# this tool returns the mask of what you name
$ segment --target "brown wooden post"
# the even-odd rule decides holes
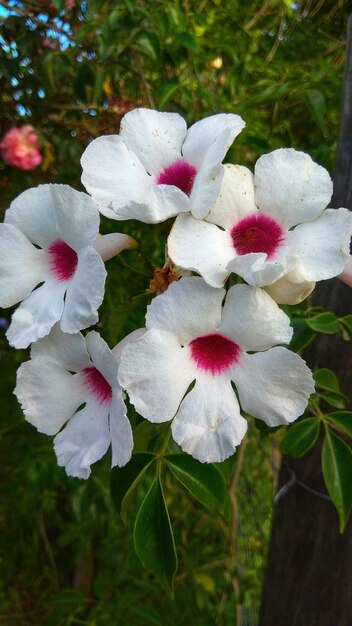
[[[275,506],[259,622],[259,626],[352,626],[352,520],[342,536],[339,532],[337,514],[330,500],[306,490],[296,483],[284,493]],[[336,208],[344,206],[352,210],[352,16],[349,18],[347,38],[347,54],[340,130],[334,176],[334,194],[331,205]],[[352,342],[347,343],[335,336],[322,335],[317,338],[307,351],[305,357],[311,367],[329,367],[336,372],[344,392],[351,398],[352,382]],[[288,484],[293,475],[290,468],[300,480],[314,490],[325,494],[320,462],[320,446],[318,445],[305,457],[296,461],[288,457],[283,459],[279,480],[279,489]],[[313,303],[341,315],[352,313],[352,290],[336,279],[319,283],[313,295]]]

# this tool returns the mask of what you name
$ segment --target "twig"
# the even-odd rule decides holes
[[[51,547],[47,534],[45,525],[44,520],[44,516],[42,511],[40,511],[37,516],[38,523],[40,535],[42,539],[44,546],[45,551],[52,570],[53,576],[53,584],[55,592],[58,592],[60,588],[59,585],[59,580],[58,571],[53,553]]]
[[[205,563],[195,568],[190,571],[183,572],[175,577],[175,582],[176,584],[180,583],[196,572],[206,571],[210,569],[214,569],[228,566],[228,558],[221,559],[215,560],[211,562]]]
[[[153,98],[150,92],[150,88],[146,80],[141,66],[139,62],[139,60],[136,55],[135,59],[134,57],[134,62],[138,73],[141,79],[144,89],[146,97],[147,100],[150,108],[155,109],[155,103]]]
[[[270,1],[265,3],[264,3],[260,9],[255,14],[247,24],[245,24],[244,29],[246,31],[250,30],[256,23],[258,20],[266,14],[268,9],[270,8],[271,3]]]
[[[7,10],[27,19],[31,21],[38,26],[46,29],[51,30],[62,36],[63,35],[70,39],[70,34],[56,25],[51,23],[41,21],[33,15],[27,12],[22,10],[16,6],[13,6],[4,0],[1,0],[0,5],[7,9]]]
[[[235,538],[237,534],[238,520],[238,506],[236,494],[236,487],[237,487],[241,471],[243,467],[245,448],[247,444],[247,438],[245,438],[240,445],[236,461],[230,480],[227,492],[231,511],[231,518],[228,539],[229,556],[234,556],[235,551],[234,544]]]

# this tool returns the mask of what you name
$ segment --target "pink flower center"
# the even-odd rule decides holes
[[[271,259],[283,241],[283,231],[280,225],[269,216],[261,214],[252,214],[242,219],[233,226],[230,233],[235,250],[238,255],[242,255],[250,253],[266,253],[269,259]]]
[[[110,385],[99,371],[93,366],[91,367],[83,368],[82,372],[84,376],[84,380],[90,392],[92,393],[99,404],[104,404],[110,402],[112,397],[112,390]]]
[[[65,281],[70,279],[74,275],[78,260],[77,253],[67,244],[62,240],[54,240],[48,247],[47,250],[50,256],[50,268],[55,277],[60,281]]]
[[[218,333],[214,333],[198,337],[191,341],[188,345],[190,349],[192,358],[198,368],[214,375],[222,373],[231,366],[237,363],[241,353],[241,348],[232,340]]]
[[[195,178],[197,171],[195,167],[182,159],[180,159],[163,169],[156,177],[156,184],[160,185],[161,184],[172,185],[177,187],[188,196],[191,194]]]

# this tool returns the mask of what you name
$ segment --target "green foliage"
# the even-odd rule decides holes
[[[128,464],[121,468],[113,468],[111,475],[111,488],[112,498],[115,506],[121,513],[122,520],[126,523],[126,519],[130,502],[134,494],[134,492],[148,468],[156,459],[156,454],[147,453],[138,453],[134,454]]]
[[[165,462],[175,478],[202,504],[211,511],[222,511],[226,496],[226,490],[223,478],[216,466],[209,464],[205,465],[189,456],[177,454],[179,455],[169,455],[165,456]]]
[[[337,316],[331,312],[324,312],[306,320],[307,325],[316,332],[327,334],[334,334],[338,332],[340,328]]]
[[[320,422],[319,418],[311,417],[302,420],[292,425],[286,433],[281,441],[280,448],[284,454],[289,454],[295,457],[299,457],[302,456],[308,452],[317,440],[319,434]]]
[[[335,411],[337,412],[328,413],[326,416],[327,419],[341,431],[347,435],[352,439],[352,411]]]
[[[159,473],[152,484],[143,501],[136,518],[134,529],[134,544],[136,553],[144,566],[158,577],[173,597],[173,583],[174,577],[177,567],[177,558],[174,538]]]
[[[322,469],[325,482],[328,492],[338,512],[340,521],[340,531],[343,532],[347,522],[352,506],[352,493],[351,489],[352,471],[352,449],[339,437],[331,430],[327,428],[322,450]]]

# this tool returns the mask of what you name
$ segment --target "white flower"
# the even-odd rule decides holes
[[[309,396],[315,389],[311,373],[301,358],[283,347],[271,347],[277,344],[289,342],[292,335],[289,319],[264,290],[246,285],[236,285],[229,290],[222,308],[225,290],[210,287],[199,277],[189,277],[172,284],[165,293],[155,298],[149,307],[146,318],[147,331],[143,337],[123,349],[118,374],[119,383],[128,393],[137,411],[150,422],[162,422],[173,419],[172,428],[173,437],[183,450],[203,462],[216,462],[224,460],[232,454],[246,432],[247,422],[241,415],[235,391],[232,387],[234,383],[243,410],[273,426],[290,423],[303,413]]]
[[[226,165],[221,192],[212,210],[204,220],[195,220],[191,215],[179,215],[168,238],[168,252],[174,263],[180,266],[200,273],[209,285],[220,287],[232,271],[237,273],[252,285],[265,286],[278,303],[294,303],[302,301],[313,289],[316,281],[330,278],[341,273],[349,253],[349,245],[352,232],[352,217],[347,209],[325,209],[332,195],[332,183],[327,171],[313,162],[308,155],[291,149],[279,149],[258,159],[254,177],[248,169],[242,166]]]
[[[86,189],[92,196],[103,214],[114,219],[124,219],[135,218],[147,223],[161,222],[179,213],[191,211],[196,218],[205,217],[213,205],[220,190],[223,173],[221,163],[233,141],[246,124],[238,115],[222,114],[210,116],[196,123],[187,130],[185,121],[179,114],[162,112],[140,108],[127,113],[123,118],[119,135],[104,136],[96,139],[86,148],[81,160],[83,170],[82,181]]]
[[[127,417],[122,390],[117,381],[117,367],[118,355],[112,353],[97,332],[90,331],[85,338],[80,333],[69,335],[62,332],[57,323],[48,336],[33,344],[31,350],[31,360],[22,364],[18,371],[15,393],[22,406],[26,419],[41,432],[50,435],[56,434],[54,445],[59,465],[64,466],[68,475],[86,479],[90,473],[90,466],[105,455],[111,443],[112,451],[112,466],[123,466],[130,460],[133,444],[131,427]]]
[[[7,335],[10,344],[18,348],[23,348],[47,334],[56,322],[60,321],[60,327],[64,332],[74,333],[97,322],[98,318],[97,309],[103,300],[106,271],[100,255],[93,247],[99,228],[99,214],[93,201],[87,194],[76,191],[65,185],[43,185],[26,191],[14,200],[5,215],[4,224],[0,224],[0,306],[8,307],[23,301],[13,315]]]

